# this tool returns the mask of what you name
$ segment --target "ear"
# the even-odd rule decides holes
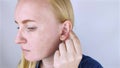
[[[72,29],[72,25],[71,21],[67,20],[66,21],[65,20],[63,24],[62,22],[62,26],[60,39],[62,41],[66,40],[69,36],[69,34]]]

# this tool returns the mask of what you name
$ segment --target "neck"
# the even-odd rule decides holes
[[[55,68],[53,67],[54,61],[54,55],[52,55],[48,57],[43,59],[41,64],[41,68]]]

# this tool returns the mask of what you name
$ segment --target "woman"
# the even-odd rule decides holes
[[[18,68],[102,68],[102,67],[98,62],[87,56],[82,55],[82,53],[79,40],[72,30],[74,23],[74,17],[73,10],[71,5],[70,0],[19,0],[15,11],[15,21],[18,25],[18,33],[16,39],[16,43],[21,45],[22,53],[22,57],[20,62],[18,66]]]

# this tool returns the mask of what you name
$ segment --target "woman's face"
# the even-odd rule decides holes
[[[60,28],[61,24],[59,23],[58,22],[55,16],[54,17],[54,13],[51,11],[50,6],[47,2],[39,0],[40,1],[42,2],[37,2],[36,0],[36,2],[33,0],[29,1],[25,0],[21,0],[17,5],[17,7],[15,13],[15,20],[19,27],[18,29],[18,33],[16,37],[16,43],[21,45],[21,48],[24,55],[27,60],[32,61],[36,61],[41,60],[53,54],[58,47],[60,34]]]

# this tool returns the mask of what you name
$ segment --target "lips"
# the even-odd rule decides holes
[[[22,47],[21,48],[23,52],[29,52],[31,51]]]
[[[30,50],[25,49],[21,49],[23,50],[21,51],[30,52]]]

